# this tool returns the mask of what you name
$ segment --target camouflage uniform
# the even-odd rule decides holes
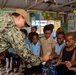
[[[9,15],[4,15],[0,14],[0,53],[1,53],[11,47],[14,48],[18,55],[25,61],[29,63],[34,66],[37,65],[41,64],[39,63],[41,62],[39,57],[35,55],[33,55],[27,44],[25,44],[24,40],[24,36],[21,32],[19,28],[15,25],[13,18],[14,17],[7,16]]]

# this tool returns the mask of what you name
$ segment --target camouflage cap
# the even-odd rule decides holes
[[[15,12],[21,15],[25,18],[27,24],[30,25],[30,23],[28,21],[28,13],[23,9],[16,9],[16,11]]]

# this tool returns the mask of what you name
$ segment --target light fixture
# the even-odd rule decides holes
[[[27,0],[23,0],[26,2],[27,4]]]
[[[58,0],[44,0],[44,2],[56,2]]]
[[[35,3],[37,3],[37,0],[35,0]]]
[[[44,2],[50,1],[48,0],[44,0]]]
[[[54,2],[57,2],[57,0],[54,0]]]

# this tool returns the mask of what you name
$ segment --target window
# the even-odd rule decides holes
[[[54,26],[54,31],[56,31],[61,25],[61,21],[59,20],[32,20],[32,26],[37,26],[37,33],[39,34],[43,34],[43,29],[45,25],[49,24],[53,24]]]

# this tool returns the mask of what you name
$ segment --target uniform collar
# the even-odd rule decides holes
[[[50,39],[50,37],[47,39],[46,38],[45,36],[44,39],[44,40],[48,40]]]
[[[37,42],[35,45],[37,45],[39,43]],[[33,45],[34,45],[34,43],[30,43]]]
[[[58,46],[64,45],[66,44],[64,42],[60,45],[57,43]]]

